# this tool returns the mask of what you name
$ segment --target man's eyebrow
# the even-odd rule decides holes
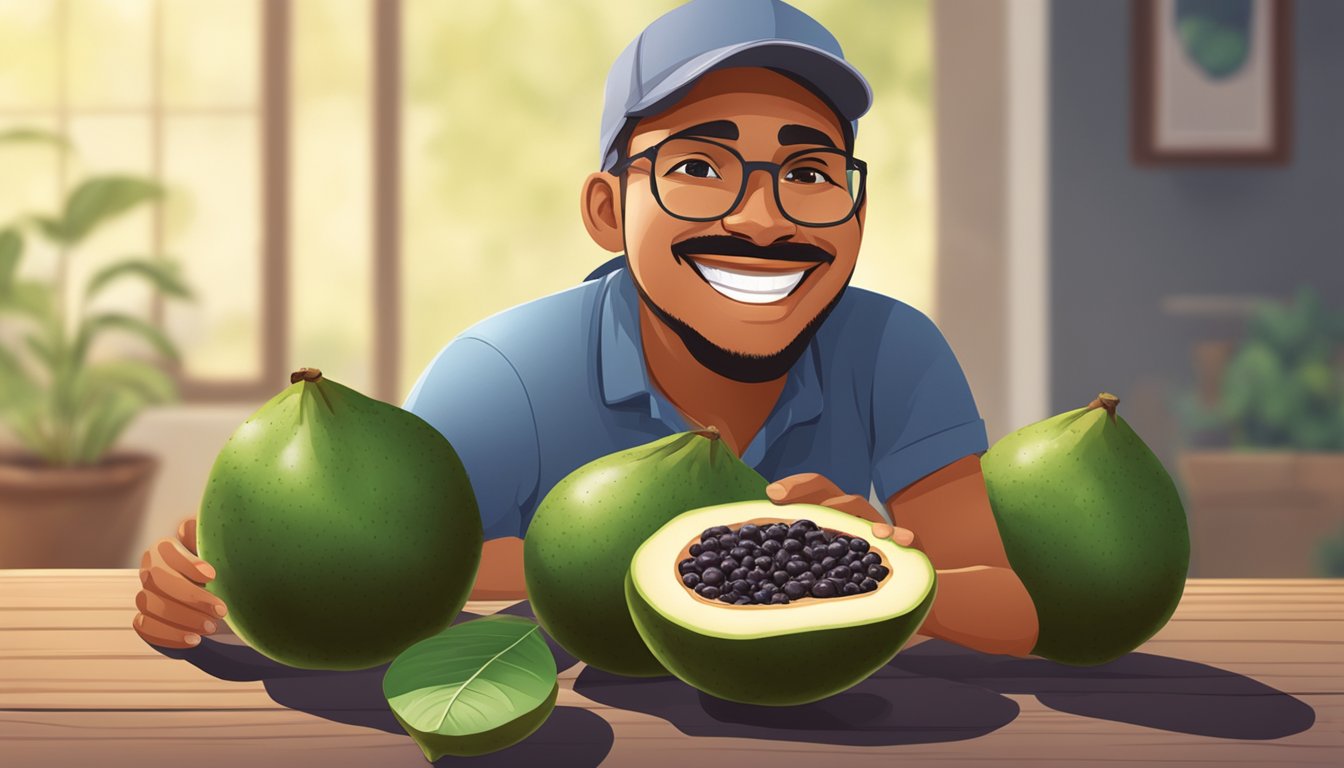
[[[727,120],[718,120],[695,125],[675,133],[672,137],[683,137],[694,136],[732,140],[738,140],[740,131],[734,122]]]
[[[784,124],[778,132],[778,140],[781,145],[816,144],[832,148],[836,148],[832,139],[820,130],[807,126],[795,124]]]

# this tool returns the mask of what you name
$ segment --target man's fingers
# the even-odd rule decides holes
[[[145,589],[208,615],[223,617],[226,613],[226,608],[221,600],[187,578],[160,561],[156,553],[151,558],[151,567],[140,569],[140,578]]]
[[[200,636],[196,633],[183,630],[152,617],[148,617],[138,612],[133,620],[132,625],[136,632],[147,642],[153,645],[171,648],[188,648],[197,646],[200,642]]]
[[[137,593],[135,603],[140,612],[148,618],[153,618],[182,631],[196,633],[202,636],[212,634],[219,629],[218,617],[207,615],[183,605],[167,599],[156,593],[143,589]]]
[[[847,494],[833,497],[820,502],[822,506],[829,507],[872,522],[885,522],[885,518],[872,506],[868,499],[854,494]]]
[[[844,495],[844,491],[827,478],[817,473],[801,473],[782,478],[769,485],[766,490],[768,497],[776,503],[809,503],[820,504],[827,499]]]
[[[193,554],[198,554],[196,533],[197,529],[197,523],[195,517],[190,517],[183,520],[179,526],[177,534],[180,542]]]
[[[163,563],[182,574],[196,583],[203,584],[215,578],[217,574],[214,568],[189,551],[181,542],[170,539],[162,539],[155,546],[156,553],[162,558]]]

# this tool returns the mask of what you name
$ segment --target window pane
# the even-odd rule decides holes
[[[69,98],[71,107],[138,107],[148,109],[151,102],[152,16],[152,0],[67,0],[66,21],[69,29],[67,55],[69,70]]]
[[[0,51],[3,51],[4,65],[0,67],[0,109],[24,108],[54,109],[58,101],[57,68],[57,41],[56,0],[0,0]]]
[[[4,168],[4,183],[0,185],[0,229],[25,215],[37,212],[45,213],[55,209],[58,196],[58,150],[45,143],[0,144],[0,168]],[[56,250],[39,237],[26,237],[17,275],[22,279],[50,280],[53,276]],[[0,344],[11,350],[21,348],[15,342],[31,329],[30,323],[10,315],[0,315]],[[55,129],[55,120],[25,120],[20,123],[0,119],[0,132],[21,128]]]
[[[259,3],[255,0],[163,0],[164,65],[163,71],[164,103],[168,109],[184,107],[255,106],[257,98],[260,57],[260,34]]]
[[[184,274],[197,295],[195,302],[165,301],[165,324],[182,351],[186,369],[191,377],[237,381],[260,376],[261,334],[259,181],[258,128],[255,118],[209,117],[175,117],[165,120],[164,145],[164,179],[172,191],[165,215],[165,251],[183,263]]]
[[[70,193],[80,184],[95,175],[118,174],[149,176],[151,172],[150,123],[148,117],[98,117],[72,117],[70,124],[70,137],[77,154],[69,167],[66,183]],[[69,269],[66,296],[72,319],[79,310],[87,282],[94,273],[106,265],[133,255],[139,256],[152,252],[153,205],[147,204],[108,220],[97,228],[69,254]],[[93,308],[124,313],[148,320],[150,292],[141,282],[129,279],[111,285],[97,297]],[[93,350],[95,359],[108,355],[145,354],[146,346],[137,339],[120,333],[107,333]]]
[[[293,4],[294,55],[292,167],[291,300],[290,369],[316,366],[344,385],[367,392],[371,386],[372,304],[370,99],[369,95],[371,3],[342,0],[309,0]]]

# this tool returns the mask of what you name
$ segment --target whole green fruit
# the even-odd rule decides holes
[[[1128,653],[1154,635],[1171,617],[1182,595],[1189,564],[1190,543],[1185,513],[1175,485],[1158,459],[1116,411],[1119,399],[1104,393],[1088,407],[1068,412],[1022,429],[999,440],[980,461],[989,496],[1008,559],[1037,607],[1039,638],[1032,654],[1074,665],[1098,665]]]
[[[712,427],[705,431],[681,433],[600,458],[574,470],[551,489],[539,506],[527,530],[524,546],[525,579],[531,606],[544,629],[572,655],[599,669],[627,676],[655,676],[668,674],[639,636],[626,605],[624,581],[635,550],[662,525],[683,512],[709,505],[766,498],[766,480],[737,458]]]
[[[342,670],[369,668],[389,661],[403,649],[444,629],[461,611],[474,580],[482,549],[482,529],[475,498],[459,457],[441,433],[412,413],[364,396],[305,367],[291,376],[291,385],[269,401],[235,432],[215,459],[198,516],[198,554],[215,568],[218,576],[205,587],[225,602],[230,626],[249,646],[290,667]]]

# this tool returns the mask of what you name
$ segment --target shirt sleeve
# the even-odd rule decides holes
[[[926,315],[903,305],[893,312],[880,342],[874,372],[873,405],[874,452],[873,483],[881,503],[910,484],[965,456],[986,452],[988,446],[985,427],[960,364],[941,332]]]
[[[537,434],[530,400],[518,373],[501,352],[487,342],[473,337],[459,337],[448,344],[424,370],[402,407],[437,428],[453,446],[465,468],[478,503],[485,539],[522,536],[522,506],[533,494],[539,479],[539,454]]]

